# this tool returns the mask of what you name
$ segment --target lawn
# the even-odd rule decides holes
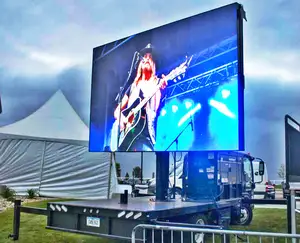
[[[54,231],[45,229],[46,223],[46,217],[43,216],[21,213],[21,223],[19,243],[90,243],[96,243],[117,242],[107,239],[100,239],[100,238],[68,233]],[[254,209],[254,218],[250,227],[234,227],[232,229],[257,231],[280,232],[284,233],[287,231],[286,220],[286,210],[280,209]],[[10,209],[0,214],[0,243],[10,243],[13,241],[7,238],[10,233],[12,233],[13,209]],[[35,207],[46,207],[47,201],[30,203],[30,206]],[[300,232],[300,216],[298,219],[298,232]]]
[[[116,242],[111,240],[105,239],[100,239],[96,237],[61,232],[45,229],[46,223],[46,217],[44,216],[29,214],[21,213],[20,239],[16,242],[21,243],[101,243]],[[8,210],[0,214],[0,243],[11,243],[14,241],[12,239],[8,239],[8,235],[12,233],[13,213],[13,209],[8,209]],[[27,206],[35,207],[39,207],[46,208],[48,200],[41,202],[37,202],[28,204]]]
[[[258,209],[254,209],[253,221],[252,221],[251,225],[247,227],[235,226],[234,229],[241,230],[261,231],[268,232],[287,233],[287,215],[286,210],[282,209],[267,209],[262,208]],[[299,232],[300,234],[300,217],[297,217],[297,232]]]

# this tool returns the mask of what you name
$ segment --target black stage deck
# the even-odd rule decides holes
[[[68,201],[66,202],[56,202],[52,204],[59,205],[64,205],[68,207],[85,208],[87,209],[87,211],[91,209],[96,210],[98,209],[102,211],[127,211],[140,212],[144,214],[148,214],[147,218],[158,217],[169,217],[173,215],[181,215],[191,213],[201,212],[209,210],[216,208],[222,208],[229,207],[234,204],[235,204],[241,200],[237,198],[225,200],[221,200],[217,202],[205,200],[201,201],[193,202],[184,202],[179,199],[161,202],[156,202],[150,201],[150,197],[142,197],[138,198],[129,198],[128,204],[120,204],[120,200],[118,198],[97,200]]]
[[[59,202],[49,202],[48,207],[49,213],[47,223],[47,228],[57,230],[109,237],[118,237],[124,239],[130,239],[133,228],[142,223],[151,224],[159,221],[163,222],[167,221],[185,223],[195,215],[208,212],[215,209],[219,210],[219,214],[227,218],[231,211],[231,207],[239,204],[241,199],[232,199],[217,201],[219,202],[205,200],[196,202],[184,202],[179,199],[161,202],[156,202],[150,201],[151,197],[142,197],[138,198],[128,198],[128,204],[120,204],[118,198],[98,200],[65,201]],[[142,238],[142,231],[140,231],[137,237]]]

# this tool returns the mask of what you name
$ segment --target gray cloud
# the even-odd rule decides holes
[[[125,36],[177,20],[204,11],[230,3],[235,1],[220,0],[206,1],[199,4],[199,1],[192,0],[184,2],[180,0],[164,1],[152,0],[141,3],[135,0],[125,1],[96,1],[92,0],[86,1],[41,1],[25,0],[21,2],[5,0],[0,3],[2,11],[0,18],[0,38],[6,42],[0,50],[0,55],[5,54],[7,60],[1,60],[0,64],[10,67],[12,72],[16,68],[28,72],[28,62],[40,69],[47,70],[46,66],[42,66],[36,61],[29,59],[30,51],[45,52],[55,56],[59,59],[67,58],[73,65],[80,64],[85,65],[86,68],[90,68],[91,62],[92,48]],[[256,1],[244,0],[240,2],[245,6],[249,20],[245,25],[245,60],[252,63],[253,59],[258,60],[263,60],[268,63],[272,62],[272,56],[264,53],[276,53],[291,50],[299,44],[299,23],[297,13],[300,4],[298,0],[284,1]],[[22,48],[31,49],[26,53],[19,53]],[[32,68],[31,72],[37,71]]]
[[[204,1],[192,0],[188,1],[176,0],[163,1],[155,0],[144,1],[132,0],[125,1],[97,0],[80,1],[26,0],[22,1],[2,0],[0,4],[1,13],[0,18],[0,55],[5,58],[0,59],[0,91],[3,98],[3,106],[11,110],[18,110],[18,120],[26,114],[15,98],[21,95],[20,87],[31,87],[26,96],[23,92],[23,105],[32,103],[32,87],[41,93],[45,92],[40,84],[42,81],[49,93],[45,94],[38,103],[43,103],[57,87],[61,86],[69,101],[87,124],[88,117],[92,48],[125,36],[151,28],[216,7],[233,2],[225,0]],[[300,21],[298,15],[300,4],[298,0],[282,1],[278,0],[260,1],[242,0],[243,4],[247,13],[248,20],[245,24],[245,70],[249,70],[248,74],[245,101],[246,144],[249,151],[255,155],[263,157],[271,168],[271,178],[276,176],[276,167],[284,160],[283,135],[283,118],[286,113],[290,113],[300,120],[300,100],[299,96],[300,84],[299,76],[296,72],[300,61],[299,49],[300,37]],[[0,125],[6,124],[11,119],[5,110],[1,116]],[[288,80],[296,81],[292,83],[285,82],[284,75],[293,75]],[[77,63],[81,68],[73,68]],[[2,82],[6,82],[5,89]],[[60,59],[63,63],[57,64]],[[16,74],[10,77],[9,73]],[[32,111],[37,108],[31,107]]]
[[[86,125],[89,126],[90,111],[89,109],[90,105],[91,83],[91,79],[87,79],[87,74],[84,70],[74,67],[62,73],[57,77],[60,83],[60,88],[67,99],[73,108],[81,118]]]
[[[293,83],[281,83],[274,80],[273,82],[253,81],[249,80],[248,84],[246,84],[245,97],[245,108],[246,116],[250,118],[252,117],[257,118],[271,122],[276,120],[283,119],[284,113],[292,113],[297,114],[297,112],[300,112],[300,85]]]
[[[4,126],[15,122],[28,116],[41,107],[44,103],[48,101],[55,92],[60,89],[63,93],[73,108],[85,123],[87,125],[89,125],[89,113],[90,95],[91,83],[90,79],[86,78],[88,76],[85,70],[83,70],[77,67],[74,67],[57,74],[47,77],[43,76],[29,77],[15,76],[5,75],[5,71],[0,69],[0,92],[3,108],[3,112],[0,117],[0,126]]]
[[[249,21],[245,24],[247,31],[250,34],[246,37],[250,40],[255,42],[253,48],[258,41],[264,46],[257,46],[258,49],[266,48],[271,51],[273,48],[280,47],[280,49],[291,48],[292,46],[299,45],[299,40],[300,36],[297,30],[298,30],[300,26],[298,14],[298,11],[300,7],[300,2],[296,0],[288,1],[277,0],[273,1],[243,1],[249,18]]]
[[[281,163],[285,163],[284,122],[284,117],[287,113],[299,121],[300,121],[300,98],[299,94],[300,90],[300,86],[293,83],[281,83],[274,81],[265,82],[257,80],[252,82],[249,79],[245,94],[245,132],[246,150],[255,156],[262,157],[268,164],[270,178],[277,178],[277,171]]]

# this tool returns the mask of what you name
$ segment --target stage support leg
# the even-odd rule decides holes
[[[168,196],[169,178],[169,152],[156,152],[156,201],[164,201],[168,200]]]
[[[296,206],[295,195],[295,191],[293,190],[291,190],[290,193],[291,196],[290,199],[291,217],[291,226],[292,232],[290,233],[295,234],[296,234]],[[296,239],[293,239],[292,242],[295,243],[296,243]]]
[[[292,213],[291,208],[291,196],[289,193],[287,196],[287,219],[288,233],[290,234],[292,233],[291,216]]]

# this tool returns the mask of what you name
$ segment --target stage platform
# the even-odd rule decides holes
[[[217,202],[210,200],[205,200],[190,202],[185,202],[180,199],[165,201],[150,201],[155,198],[153,197],[128,198],[128,204],[120,204],[119,198],[96,200],[65,201],[52,203],[48,204],[50,211],[56,211],[59,207],[63,213],[63,208],[67,209],[71,209],[77,213],[81,213],[95,215],[100,215],[121,218],[120,215],[129,218],[133,217],[139,213],[139,217],[136,216],[135,219],[152,219],[170,217],[177,215],[177,216],[208,211],[214,209],[220,209],[233,206],[238,203],[241,199],[233,199],[221,200]]]

